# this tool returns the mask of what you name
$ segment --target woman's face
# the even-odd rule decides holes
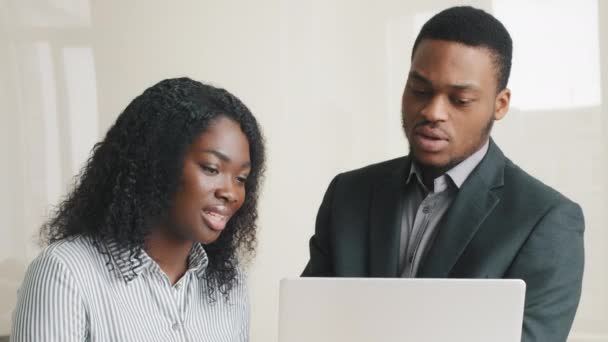
[[[222,116],[211,122],[206,131],[197,137],[186,152],[183,166],[181,184],[175,196],[171,211],[172,231],[178,238],[209,244],[217,240],[230,218],[237,212],[244,202],[246,190],[245,183],[251,168],[248,140],[238,123],[226,117]]]

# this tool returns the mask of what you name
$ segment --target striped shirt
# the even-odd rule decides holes
[[[47,247],[29,266],[18,294],[17,306],[13,314],[13,320],[11,341],[59,341],[63,342],[80,341],[240,341],[248,341],[249,319],[249,306],[244,274],[239,272],[238,279],[227,300],[217,291],[215,301],[209,300],[204,275],[208,260],[202,244],[194,244],[188,259],[188,270],[176,284],[171,285],[169,279],[156,263],[142,250],[139,255],[140,261],[132,271],[129,263],[119,262],[118,254],[130,252],[118,249],[116,244],[110,243],[105,245],[112,256],[110,263],[106,263],[107,256],[102,255],[89,239],[82,237],[56,242]]]

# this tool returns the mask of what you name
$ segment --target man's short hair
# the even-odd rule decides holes
[[[468,6],[461,6],[446,9],[435,15],[424,24],[415,41],[412,51],[412,58],[420,42],[425,39],[438,40],[443,40],[461,43],[468,46],[485,48],[489,50],[494,60],[496,71],[498,91],[503,90],[507,85],[510,73],[512,56],[512,39],[503,24],[493,16],[485,11]]]

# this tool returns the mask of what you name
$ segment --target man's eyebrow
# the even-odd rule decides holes
[[[479,87],[477,83],[469,81],[463,81],[465,82],[450,85],[449,87],[454,89],[463,91],[472,90],[479,90]],[[428,85],[432,85],[432,82],[430,80],[423,76],[419,73],[415,71],[411,71],[409,74],[410,78],[426,84]]]
[[[419,73],[415,71],[410,71],[409,73],[409,77],[416,80],[427,84],[430,85],[433,83]]]
[[[450,87],[459,90],[478,90],[479,88],[479,87],[476,83],[472,82],[463,82],[463,83],[451,85]]]

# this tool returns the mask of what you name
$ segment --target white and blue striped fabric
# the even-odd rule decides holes
[[[130,265],[118,262],[119,258],[113,258],[110,264],[106,265],[106,258],[87,238],[78,237],[55,243],[46,248],[30,265],[18,294],[17,304],[13,317],[11,341],[49,341],[53,342],[92,341],[190,341],[235,342],[248,341],[249,325],[249,305],[245,278],[242,272],[227,301],[218,291],[214,302],[208,299],[204,274],[208,261],[206,253],[200,244],[196,244],[189,255],[189,268],[185,275],[173,286],[157,264],[142,250],[139,256],[142,262],[132,271]],[[106,245],[112,256],[129,251],[119,251],[114,243]]]

